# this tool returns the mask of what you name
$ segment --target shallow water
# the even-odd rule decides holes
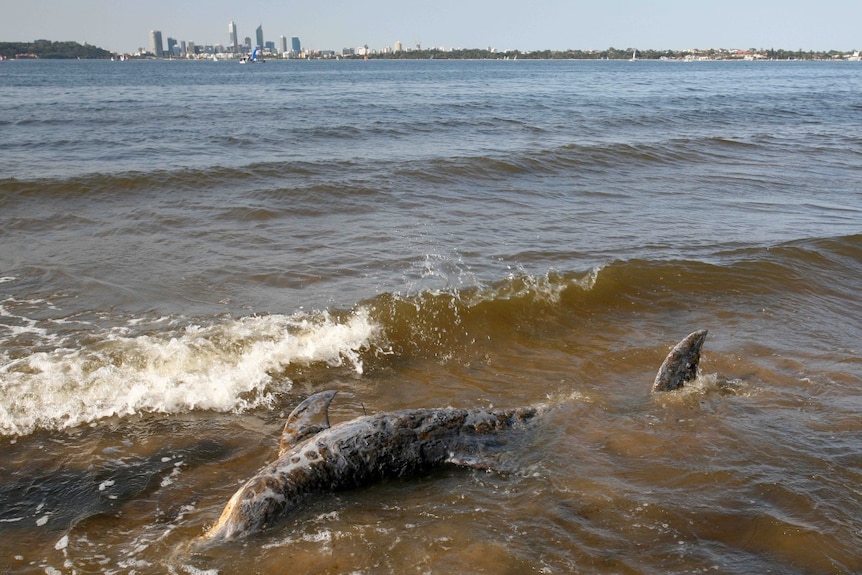
[[[473,573],[838,573],[860,571],[862,435],[862,313],[857,286],[862,273],[861,70],[848,63],[419,62],[269,62],[264,66],[176,62],[10,62],[1,64],[0,253],[0,562],[3,573],[247,573],[252,572]],[[308,393],[338,388],[332,423],[368,413],[415,407],[508,407],[548,402],[556,406],[537,426],[475,468],[444,467],[432,474],[320,497],[262,536],[193,553],[187,545],[213,523],[239,484],[274,457],[285,417]],[[709,328],[698,382],[682,391],[650,397],[651,380],[670,347],[690,331]]]

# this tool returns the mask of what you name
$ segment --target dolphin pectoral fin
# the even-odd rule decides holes
[[[652,392],[669,391],[677,389],[695,378],[697,374],[701,351],[708,332],[707,330],[700,330],[692,333],[687,336],[675,346],[667,356],[656,375],[652,388]]]
[[[333,390],[327,390],[311,395],[299,404],[288,417],[280,441],[279,452],[282,453],[306,438],[330,427],[328,416],[328,408],[337,391]]]

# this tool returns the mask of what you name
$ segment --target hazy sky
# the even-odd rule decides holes
[[[365,45],[380,49],[400,40],[406,48],[419,43],[424,47],[467,48],[492,47],[501,50],[638,48],[675,49],[698,48],[779,48],[795,50],[862,49],[862,0],[654,0],[387,0],[369,1],[347,0],[0,0],[0,41],[69,40],[88,43],[113,51],[131,52],[149,45],[149,30],[161,30],[165,44],[169,37],[201,44],[228,44],[228,21],[237,23],[240,41],[247,36],[254,38],[255,28],[262,23],[266,41],[278,41],[279,36],[299,36],[305,48],[337,50]]]

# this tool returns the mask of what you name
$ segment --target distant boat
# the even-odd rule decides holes
[[[252,52],[251,56],[243,56],[240,60],[240,64],[251,63],[264,63],[265,61],[262,56],[258,56],[259,51],[259,47],[256,47]]]
[[[859,51],[854,51],[853,55],[850,56],[846,59],[849,61],[862,61],[862,55],[861,57]]]
[[[630,60],[631,61],[637,61],[637,52],[635,48],[633,51],[633,54]]]

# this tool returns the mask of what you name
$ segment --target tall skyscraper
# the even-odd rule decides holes
[[[263,33],[262,24],[256,29],[256,32],[257,46],[261,48],[261,49],[265,46]]]
[[[279,53],[283,55],[287,52],[287,39],[285,36],[281,35],[279,39]]]
[[[164,49],[163,48],[162,34],[161,31],[150,31],[150,45],[151,51],[155,56],[159,57],[163,56]]]
[[[239,53],[239,48],[237,30],[236,24],[232,21],[231,21],[228,28],[230,41],[230,45],[232,46],[233,53]]]
[[[292,37],[292,51],[296,53],[298,56],[301,52],[301,46],[300,39],[297,37]]]

